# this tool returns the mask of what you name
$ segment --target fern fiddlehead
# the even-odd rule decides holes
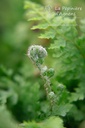
[[[48,101],[49,100],[51,108],[51,112],[53,107],[55,96],[55,95],[51,88],[50,83],[51,85],[50,78],[51,77],[54,75],[54,69],[52,68],[48,69],[47,66],[45,66],[43,67],[42,65],[44,61],[44,59],[47,55],[47,51],[45,50],[46,49],[41,46],[37,45],[33,45],[29,47],[28,51],[28,55],[29,57],[38,68],[40,72],[41,76],[45,83],[44,86],[46,93]]]

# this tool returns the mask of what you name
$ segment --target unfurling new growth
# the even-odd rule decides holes
[[[55,102],[55,95],[51,88],[50,83],[51,85],[50,79],[54,74],[54,69],[52,68],[48,69],[47,66],[44,66],[42,65],[44,61],[44,59],[47,55],[47,53],[46,49],[41,46],[37,45],[33,45],[29,47],[28,51],[28,55],[29,57],[38,68],[40,71],[41,76],[45,83],[44,86],[46,92],[47,98],[49,101],[51,107],[51,111]]]

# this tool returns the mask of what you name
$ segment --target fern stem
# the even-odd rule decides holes
[[[50,104],[50,108],[51,112],[53,111],[54,101],[54,97],[50,98],[49,95],[51,91],[52,93],[52,90],[50,84],[51,83],[49,78],[48,77],[44,77],[42,73],[41,74],[40,73],[41,77],[45,83],[44,86],[47,98]],[[41,67],[40,66],[36,64],[36,65],[40,71],[41,73]]]

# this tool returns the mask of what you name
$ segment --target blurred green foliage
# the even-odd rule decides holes
[[[50,67],[54,67],[55,71],[55,75],[52,80],[52,87],[54,91],[58,96],[58,106],[56,112],[53,114],[60,116],[64,121],[64,125],[68,128],[73,128],[78,127],[81,121],[85,120],[85,60],[81,57],[81,53],[85,58],[85,22],[84,18],[85,6],[85,0],[78,1],[80,0],[57,0],[58,4],[66,6],[81,6],[84,10],[76,13],[79,18],[77,18],[77,33],[76,32],[75,28],[61,27],[61,23],[70,22],[68,19],[61,22],[59,21],[54,24],[60,25],[58,32],[65,35],[70,41],[74,41],[76,34],[80,37],[77,37],[76,44],[81,48],[78,51],[74,46],[74,45],[68,42],[67,44],[63,38],[58,38],[58,41],[54,40],[55,36],[55,31],[51,29],[46,30],[46,34],[42,34],[40,38],[48,38],[46,39],[41,39],[37,38],[41,32],[45,32],[46,27],[50,26],[45,22],[45,21],[41,23],[40,21],[36,21],[26,22],[29,17],[24,7],[24,1],[20,0],[4,0],[0,2],[0,128],[15,128],[18,123],[25,121],[29,121],[26,124],[26,128],[31,127],[35,128],[42,127],[50,127],[55,128],[56,122],[60,122],[58,128],[63,128],[62,122],[59,117],[54,119],[50,117],[45,123],[35,123],[47,119],[49,116],[49,108],[44,89],[42,85],[44,84],[40,77],[38,70],[34,67],[26,55],[28,47],[32,44],[39,44],[45,46],[49,54],[47,58],[45,63]],[[53,7],[57,4],[56,0],[52,1],[45,0],[41,1],[37,0],[31,0],[39,4],[41,9],[42,4],[44,8],[50,5]],[[34,123],[30,122],[31,120],[35,120]],[[39,30],[40,26],[44,30]],[[48,20],[52,23],[53,23],[49,18]],[[37,25],[37,28],[32,26]],[[48,39],[52,37],[52,40]],[[34,2],[35,7],[36,9],[36,5]],[[35,17],[39,15],[36,14]],[[72,21],[72,23],[74,22],[76,21]],[[57,45],[55,44],[60,43]],[[29,29],[32,28],[32,30]],[[31,4],[30,7],[31,9]]]
[[[47,128],[56,128],[54,127],[58,128],[56,127],[61,128],[66,128],[64,127],[63,126],[63,121],[58,117],[50,117],[50,118],[42,122],[38,123],[34,122],[34,121],[26,123],[28,122],[26,122],[21,126],[23,127],[24,125],[24,128],[44,128],[42,127]]]

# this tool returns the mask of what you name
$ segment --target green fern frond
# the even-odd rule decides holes
[[[51,12],[45,10],[45,7],[40,5],[35,4],[29,1],[26,1],[25,3],[25,7],[28,11],[27,12],[28,20],[33,21],[35,21],[35,19],[38,23],[39,24],[32,27],[33,30],[38,29],[43,30],[44,28],[44,33],[39,36],[41,38],[46,38],[48,39],[51,38],[53,39],[56,38],[56,40],[59,35],[61,38],[65,38],[66,40],[70,40],[68,39],[71,38],[72,35],[73,37],[77,35],[76,29],[75,28],[76,24],[75,19],[69,19],[69,18],[56,15],[56,13],[55,12],[51,10]],[[66,37],[64,36],[65,33],[68,36]],[[72,31],[73,29],[73,33]],[[69,33],[70,31],[70,35]]]
[[[53,115],[56,115],[65,116],[68,111],[70,111],[70,110],[72,106],[70,103],[74,101],[83,100],[85,97],[85,89],[84,85],[85,81],[83,82],[82,82],[85,77],[85,39],[84,34],[85,24],[85,20],[82,21],[82,25],[81,30],[83,33],[80,35],[83,35],[79,37],[77,27],[76,19],[74,18],[72,18],[61,16],[57,14],[53,10],[49,11],[45,10],[45,7],[41,5],[38,5],[29,1],[26,1],[25,3],[25,7],[27,10],[27,14],[28,20],[32,22],[33,24],[37,24],[35,25],[33,25],[31,29],[34,30],[39,29],[41,33],[40,32],[39,38],[45,39],[51,39],[52,41],[49,48],[53,54],[55,61],[53,64],[56,71],[55,76],[56,80],[63,83],[68,86],[70,86],[69,84],[72,80],[72,82],[77,81],[76,86],[77,86],[75,90],[75,83],[72,83],[72,86],[74,86],[74,92],[70,92],[71,100],[70,99],[68,100],[69,95],[66,95],[68,98],[64,97],[64,95],[63,94],[67,94],[68,91],[66,89],[66,93],[63,93],[62,92],[61,96],[62,98],[59,98],[59,102],[56,103],[58,104],[54,107],[56,111],[56,114]],[[62,99],[63,99],[64,102],[62,102]],[[55,88],[54,90],[56,90]],[[59,103],[60,101],[60,105]],[[64,110],[63,108],[64,106]]]
[[[63,126],[63,122],[61,118],[57,117],[50,117],[50,118],[42,122],[38,123],[33,121],[31,122],[25,122],[24,125],[23,123],[21,127],[24,128],[66,128]]]

